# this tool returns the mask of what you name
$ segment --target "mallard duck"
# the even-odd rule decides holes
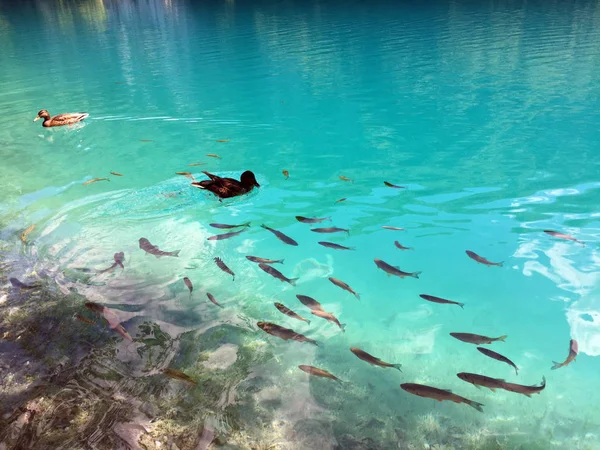
[[[260,187],[252,171],[247,171],[243,172],[239,181],[232,178],[225,178],[217,176],[206,171],[202,171],[211,179],[197,182],[192,182],[191,185],[199,188],[208,190],[212,192],[220,198],[228,198],[242,195],[251,191],[255,186]]]
[[[67,113],[61,114],[51,117],[47,110],[40,110],[37,116],[34,120],[34,122],[42,118],[44,119],[43,123],[43,127],[51,127],[58,126],[71,125],[81,121],[88,117],[90,114],[82,112],[74,113]]]

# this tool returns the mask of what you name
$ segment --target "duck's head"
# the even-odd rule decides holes
[[[50,115],[48,111],[46,110],[40,110],[37,115],[37,116],[34,120],[34,122],[40,119],[41,118],[45,119],[49,119],[50,117]]]
[[[253,172],[249,171],[246,171],[241,174],[240,180],[243,185],[260,187],[259,183],[257,181]]]

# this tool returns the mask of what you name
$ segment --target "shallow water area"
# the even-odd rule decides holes
[[[567,4],[436,2],[432,3],[252,2],[122,1],[0,2],[0,115],[0,338],[0,449],[90,448],[249,449],[600,449],[600,394],[596,388],[600,370],[599,135],[600,107],[599,1],[578,1]],[[203,171],[238,179],[243,171],[252,169],[260,186],[248,194],[221,201],[175,172],[188,172],[197,180],[207,179]],[[456,376],[468,371],[528,386],[547,386],[529,397],[504,390],[479,389]],[[400,388],[404,382],[433,386],[482,404],[483,414],[466,404],[422,398]],[[474,345],[452,338],[451,331],[507,338],[484,346],[509,358],[519,370],[479,353]],[[54,114],[86,110],[91,116],[73,126],[46,128],[31,121],[42,107]],[[273,322],[317,342],[285,341],[262,331],[257,322]],[[339,326],[311,313],[296,295],[310,296],[341,322]],[[279,261],[271,266],[292,282],[280,281],[246,258],[250,255]],[[402,369],[378,367],[356,358],[354,346]],[[568,358],[570,339],[578,342],[577,360],[555,371],[551,366]],[[389,276],[374,263],[378,258],[414,276]],[[328,371],[341,381],[306,374],[298,365],[310,365]],[[158,257],[140,248],[141,237],[165,252],[179,253]],[[289,246],[261,225],[280,231],[299,243]],[[501,266],[480,264],[465,254],[468,249]],[[421,293],[461,303],[465,306],[424,301]],[[273,303],[281,303],[307,321],[283,315]],[[314,233],[313,228],[336,226],[350,232]],[[326,218],[317,224],[300,223],[294,216]],[[347,283],[357,296],[331,283],[330,276]],[[218,229],[209,224],[247,224],[246,228]],[[577,238],[577,242],[546,234],[551,229]],[[242,231],[229,239],[209,240],[212,235]],[[234,275],[220,269],[214,259],[219,257]],[[347,247],[339,250],[318,244],[324,241]]]

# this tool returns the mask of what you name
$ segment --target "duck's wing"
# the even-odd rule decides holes
[[[57,115],[51,118],[51,122],[59,124],[70,124],[78,122],[83,120],[89,116],[89,114],[84,112],[80,112],[76,113],[66,113]]]
[[[212,191],[212,188],[215,184],[215,182],[211,180],[204,180],[200,181],[192,182],[191,185],[202,189],[211,189]]]
[[[210,173],[206,171],[202,171],[202,173],[204,173],[206,175],[213,181],[221,180],[222,178],[216,175]]]

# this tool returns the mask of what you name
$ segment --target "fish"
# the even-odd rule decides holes
[[[140,139],[139,141],[141,142],[148,143],[150,142],[154,142],[154,140],[146,139]]]
[[[207,154],[206,156],[215,158],[222,159],[218,154],[209,153],[211,154]]]
[[[532,394],[538,394],[545,389],[546,385],[546,381],[545,377],[542,377],[542,381],[540,386],[529,386],[512,383],[505,382],[503,386],[504,389],[511,392],[522,394],[530,398]]]
[[[303,371],[309,374],[314,376],[332,379],[341,383],[343,383],[344,382],[330,373],[322,369],[313,366],[305,365],[299,365],[298,368]]]
[[[82,184],[83,185],[85,186],[86,185],[100,181],[110,181],[110,179],[106,178],[94,178],[92,179],[87,181]]]
[[[328,277],[329,281],[335,285],[352,294],[358,299],[360,300],[360,295],[353,290],[348,284],[338,279],[332,277]]]
[[[331,217],[317,218],[310,218],[302,216],[295,216],[296,220],[297,220],[302,223],[306,223],[311,224],[316,223],[320,223],[324,221],[331,220]]]
[[[230,139],[219,139],[217,140],[216,141],[216,142],[221,143],[226,143],[230,141]]]
[[[350,350],[360,359],[367,362],[372,365],[375,365],[386,368],[391,367],[389,368],[394,368],[402,372],[401,368],[402,364],[393,364],[382,361],[378,358],[371,355],[363,350],[355,347],[351,347]]]
[[[218,306],[222,308],[224,308],[221,304],[217,302],[215,298],[212,294],[207,292],[207,296],[211,302]]]
[[[508,335],[504,335],[496,338],[492,338],[485,336],[469,333],[461,333],[451,332],[450,335],[455,338],[461,341],[478,345],[485,344],[490,344],[496,341],[500,341],[504,342]]]
[[[345,328],[346,324],[341,324],[337,318],[331,313],[327,312],[323,310],[312,310],[311,313],[316,316],[319,317],[324,318],[324,319],[337,325],[342,331],[343,332],[345,332]]]
[[[101,314],[107,322],[109,327],[114,331],[129,341],[134,341],[122,325],[121,325],[117,316],[112,310],[107,307],[94,302],[87,302],[83,305],[92,311]]]
[[[263,258],[255,256],[246,256],[247,259],[252,262],[258,263],[269,264],[273,264],[278,263],[282,264],[284,263],[284,259],[276,260]]]
[[[287,170],[282,170],[282,173],[286,179],[289,179],[289,171]]]
[[[159,258],[163,256],[167,256],[178,257],[180,252],[180,250],[170,252],[162,251],[156,246],[150,243],[148,239],[142,237],[139,240],[139,247],[147,253],[151,254]]]
[[[483,404],[473,401],[453,393],[450,391],[436,388],[430,386],[412,383],[404,383],[400,385],[403,390],[414,395],[426,398],[430,398],[439,401],[452,401],[456,403],[464,403],[476,409],[481,412],[483,412]]]
[[[188,166],[193,167],[198,166],[202,166],[207,164],[202,162],[198,162],[196,163],[192,163],[188,164]]]
[[[189,172],[176,172],[177,175],[181,175],[186,177],[187,178],[191,179],[195,181],[196,180],[194,176]]]
[[[87,302],[83,304],[85,305],[84,306],[90,310],[97,313],[103,313],[105,307],[97,303],[93,302]]]
[[[460,306],[462,308],[464,308],[464,303],[457,302],[426,294],[420,294],[420,297],[428,301],[437,303],[442,304],[452,304]]]
[[[458,378],[473,385],[478,388],[481,386],[489,388],[490,390],[494,392],[498,389],[503,389],[505,381],[503,379],[487,377],[487,376],[477,374],[461,372],[457,374]]]
[[[404,231],[404,228],[397,227],[393,226],[382,226],[383,230],[384,229],[396,231]]]
[[[263,224],[262,223],[261,227],[270,231],[280,240],[285,243],[289,245],[298,246],[298,243],[290,237],[279,231],[271,228]]]
[[[259,266],[263,271],[269,274],[275,278],[283,282],[287,282],[293,286],[295,286],[295,283],[298,278],[294,278],[290,279],[286,277],[280,272],[276,269],[269,265],[264,263],[260,263]]]
[[[466,254],[472,259],[479,263],[489,266],[497,266],[502,267],[503,265],[503,261],[497,263],[491,262],[485,258],[469,250],[466,250]]]
[[[75,318],[87,324],[91,325],[95,325],[95,322],[85,317],[78,313],[76,313],[72,316]]]
[[[353,183],[353,179],[347,178],[346,176],[340,175],[339,177],[342,181],[351,182]]]
[[[295,340],[299,342],[306,342],[318,346],[317,341],[311,339],[301,334],[295,332],[294,330],[282,327],[273,323],[266,322],[257,322],[257,326],[265,332],[272,335],[280,338],[286,341],[289,340]]]
[[[342,198],[340,199],[333,203],[335,204],[343,202],[347,200],[347,198]]]
[[[394,244],[398,249],[403,250],[412,250],[414,249],[410,247],[406,247],[401,244],[397,241],[394,241]]]
[[[243,229],[238,231],[226,233],[221,234],[212,236],[208,238],[206,239],[210,241],[217,240],[222,240],[230,238],[238,235],[246,231],[246,229]]]
[[[320,241],[317,243],[325,247],[334,249],[339,250],[355,250],[355,248],[353,247],[348,247],[340,245],[335,243],[324,241]]]
[[[235,279],[235,274],[219,257],[215,257],[214,260],[217,266],[223,271],[233,276],[233,282]]]
[[[576,340],[572,339],[570,341],[569,353],[566,359],[563,363],[559,363],[555,361],[553,361],[554,364],[551,369],[554,370],[566,366],[573,361],[575,361],[578,353],[578,343]]]
[[[118,252],[113,255],[114,262],[111,266],[105,269],[100,271],[99,273],[104,273],[111,270],[116,267],[119,266],[123,269],[124,269],[124,263],[123,265],[124,257],[124,252]]]
[[[273,303],[277,309],[284,314],[288,316],[305,322],[309,324],[311,323],[311,321],[299,315],[282,304],[277,302]]]
[[[583,246],[585,247],[585,243],[581,241],[580,241],[572,236],[558,232],[550,230],[543,230],[544,232],[545,233],[553,237],[573,241],[579,243]]]
[[[122,174],[117,172],[111,171],[110,174],[116,176],[122,177],[124,175]]]
[[[191,281],[188,277],[184,277],[183,280],[185,284],[188,288],[191,294],[193,290],[193,285]]]
[[[314,299],[308,296],[297,294],[296,296],[301,303],[302,303],[309,308],[314,311],[319,310],[323,311],[323,309],[320,303]]]
[[[518,368],[511,360],[504,356],[498,353],[486,348],[481,347],[477,347],[477,350],[483,354],[491,358],[508,364],[514,368],[515,370],[516,375],[518,375]]]
[[[29,234],[36,228],[36,224],[32,224],[25,230],[21,233],[20,240],[24,243],[25,243]]]
[[[384,184],[389,187],[400,189],[406,189],[406,187],[404,186],[395,185],[386,181],[384,181]]]
[[[245,223],[234,225],[230,224],[214,223],[209,224],[209,226],[220,229],[228,229],[244,227],[250,227],[251,222],[247,222]]]
[[[188,382],[192,384],[197,385],[198,383],[190,377],[184,373],[178,370],[169,368],[166,368],[162,370],[162,374],[163,373],[171,378],[180,380]]]
[[[346,232],[348,235],[350,230],[336,227],[328,227],[326,228],[315,228],[311,229],[312,232],[323,233],[324,233]]]
[[[9,278],[9,280],[13,287],[21,289],[34,289],[40,286],[36,285],[29,285],[22,282],[16,278]]]
[[[377,267],[385,272],[389,275],[394,275],[403,278],[408,276],[419,279],[419,274],[423,273],[421,271],[410,273],[401,271],[397,266],[393,266],[379,259],[373,259]]]

